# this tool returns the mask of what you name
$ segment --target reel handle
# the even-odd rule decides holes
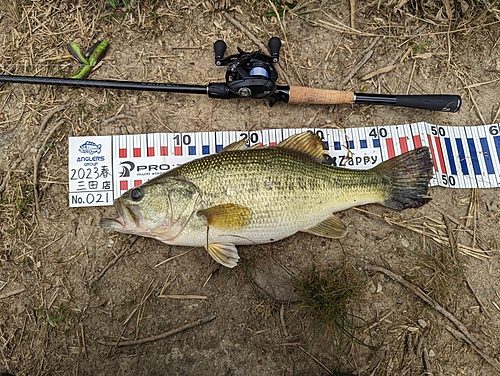
[[[270,55],[273,63],[278,63],[279,61],[279,55],[280,49],[282,44],[280,39],[277,37],[273,37],[268,41],[268,46],[270,51]]]
[[[215,60],[215,64],[219,66],[222,65],[222,61],[227,47],[226,43],[222,40],[217,40],[214,44]]]

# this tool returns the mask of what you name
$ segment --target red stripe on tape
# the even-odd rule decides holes
[[[393,158],[395,156],[395,152],[394,148],[393,139],[391,138],[386,138],[386,145],[388,150],[388,154],[389,158]]]
[[[163,156],[167,156],[168,154],[168,147],[166,146],[160,146],[160,155]]]
[[[400,137],[399,139],[401,150],[402,153],[406,153],[408,150],[407,140],[406,137]]]
[[[122,191],[126,191],[128,188],[128,182],[126,181],[120,181],[120,190]]]
[[[148,147],[147,150],[147,156],[150,157],[155,155],[154,147]]]
[[[438,166],[436,161],[434,149],[432,142],[431,136],[427,134],[429,145],[431,152],[433,162],[435,171],[438,172],[439,172]]]
[[[127,149],[123,148],[120,148],[119,151],[119,158],[126,158],[127,156]]]
[[[439,137],[435,137],[435,141],[438,155],[439,155],[441,169],[442,173],[447,174],[446,166],[444,161],[442,149],[440,139]]]

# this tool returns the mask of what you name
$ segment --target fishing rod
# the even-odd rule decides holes
[[[190,94],[202,94],[207,95],[211,98],[226,99],[240,98],[269,99],[271,106],[278,102],[284,102],[292,104],[357,104],[397,106],[445,112],[457,112],[461,104],[461,98],[457,95],[392,95],[359,93],[344,91],[319,89],[296,86],[285,86],[276,84],[278,75],[274,65],[279,62],[279,56],[281,45],[281,39],[274,37],[268,41],[270,56],[259,51],[247,52],[238,47],[238,53],[224,57],[227,45],[224,41],[218,40],[214,43],[215,61],[216,66],[228,66],[226,73],[225,82],[210,83],[206,85],[192,85],[112,80],[93,80],[74,78],[41,77],[9,75],[0,75],[0,82],[11,83],[49,85],[74,87],[163,92]]]

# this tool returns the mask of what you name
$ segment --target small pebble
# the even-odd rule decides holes
[[[421,319],[420,320],[419,318],[418,323],[424,330],[427,326],[427,324],[425,320]]]
[[[435,353],[431,348],[428,353],[429,357],[435,357],[436,354]]]
[[[407,238],[403,237],[401,239],[401,245],[402,243],[403,247],[408,248],[410,245],[410,243]]]

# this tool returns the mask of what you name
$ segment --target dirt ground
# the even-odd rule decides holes
[[[115,215],[112,207],[68,208],[68,136],[303,127],[332,128],[390,125],[422,121],[440,125],[476,125],[500,122],[500,7],[498,1],[480,2],[465,0],[319,1],[283,3],[279,1],[130,1],[115,7],[102,1],[24,1],[0,2],[0,73],[68,77],[79,67],[65,47],[74,40],[84,49],[103,37],[110,41],[109,52],[91,78],[195,84],[224,81],[225,69],[214,65],[213,42],[223,38],[232,54],[238,46],[248,51],[258,49],[246,31],[265,44],[272,35],[282,39],[279,83],[293,85],[371,93],[408,94],[451,93],[463,96],[462,109],[456,114],[380,106],[309,106],[246,100],[214,100],[205,96],[5,84],[0,87],[0,327],[0,370],[19,375],[318,375],[346,372],[361,375],[486,375],[500,373],[500,277],[498,188],[482,190],[431,188],[432,204],[399,213],[374,205],[339,213],[350,234],[338,241],[300,234],[270,245],[240,247],[241,264],[232,270],[217,266],[204,250],[169,246],[154,240],[113,233],[99,227],[100,217]],[[344,308],[342,328],[318,318],[303,302],[277,301],[255,285],[255,265],[283,267],[300,280],[306,280],[311,270],[339,270],[346,282],[360,287]],[[418,297],[413,289],[367,266],[381,265],[422,290],[462,324],[453,323],[440,309]],[[160,340],[120,347],[121,342],[152,337],[193,322],[213,319]],[[464,253],[467,248],[483,249],[482,259]],[[358,69],[353,69],[370,50],[374,54]],[[240,22],[240,29],[228,20],[227,14]],[[184,299],[167,298],[163,295],[184,295]],[[466,338],[463,332],[470,332],[477,342]],[[433,238],[421,233],[440,232]]]

